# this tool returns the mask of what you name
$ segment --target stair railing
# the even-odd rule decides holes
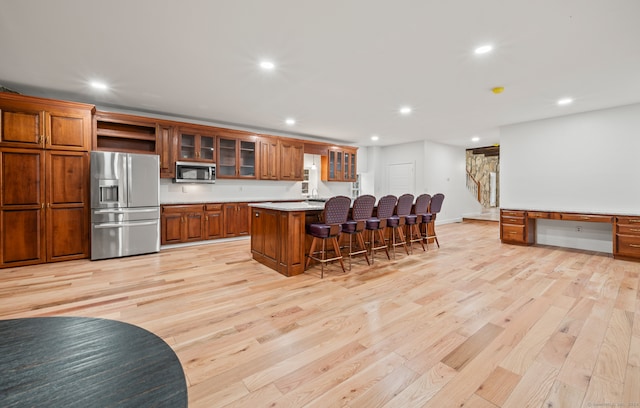
[[[481,196],[482,190],[481,192],[480,182],[478,181],[467,171],[466,185],[468,190],[474,195],[479,203],[482,203]]]

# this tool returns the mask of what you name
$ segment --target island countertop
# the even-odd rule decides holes
[[[313,211],[324,210],[324,202],[314,202],[301,201],[297,202],[269,202],[249,203],[249,206],[256,208],[266,209],[270,210],[283,211],[287,212],[292,211],[296,212],[301,211]]]

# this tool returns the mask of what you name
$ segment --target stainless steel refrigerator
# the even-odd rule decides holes
[[[95,260],[155,252],[159,252],[160,244],[159,169],[159,157],[155,155],[92,151],[90,156],[91,178],[91,259]]]

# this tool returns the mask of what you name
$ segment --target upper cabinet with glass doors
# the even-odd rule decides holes
[[[179,134],[178,161],[190,161],[215,162],[216,160],[215,148],[216,142],[216,137],[211,133],[208,134],[198,129],[181,128]]]
[[[256,146],[257,136],[244,132],[238,135],[224,133],[218,134],[217,178],[241,178],[256,179]]]
[[[328,156],[322,158],[322,181],[340,181],[351,182],[356,181],[357,167],[356,169],[357,155],[357,148],[337,147],[330,147],[328,150]]]

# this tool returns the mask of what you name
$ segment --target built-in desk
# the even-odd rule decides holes
[[[528,210],[516,209],[518,210],[502,209],[500,220],[500,238],[503,243],[525,245],[535,245],[536,229],[536,219],[543,219],[605,223],[609,223],[613,225],[612,241],[614,258],[619,258],[640,261],[640,215],[599,214]]]
[[[253,259],[277,271],[286,276],[294,276],[304,272],[305,256],[305,224],[317,222],[324,208],[324,202],[287,202],[275,203],[251,203],[251,248]]]

